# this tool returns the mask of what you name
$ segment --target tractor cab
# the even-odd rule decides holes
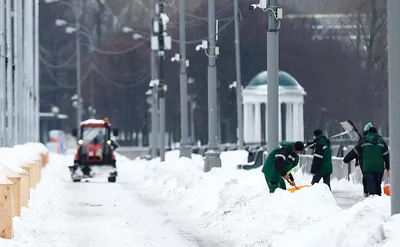
[[[77,182],[84,178],[89,178],[105,173],[107,174],[109,182],[115,182],[117,176],[116,161],[114,151],[118,145],[111,139],[112,135],[117,137],[118,133],[118,129],[111,129],[111,125],[107,117],[102,120],[92,119],[81,122],[79,134],[76,128],[72,133],[78,140],[78,146],[74,161],[74,165],[70,167],[72,180]]]

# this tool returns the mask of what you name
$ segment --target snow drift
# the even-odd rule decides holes
[[[400,221],[397,217],[390,218],[390,198],[386,196],[369,198],[346,210],[340,208],[332,193],[325,184],[320,184],[292,193],[278,189],[275,194],[270,194],[261,172],[261,168],[248,171],[236,170],[236,165],[246,162],[247,153],[243,151],[226,152],[221,154],[223,168],[214,169],[207,173],[202,172],[204,162],[201,156],[193,155],[192,159],[179,158],[179,150],[166,153],[166,162],[160,162],[158,158],[151,161],[136,160],[129,165],[119,169],[121,173],[128,172],[127,168],[134,170],[132,179],[137,183],[153,190],[151,197],[177,202],[179,206],[187,209],[202,222],[200,226],[205,227],[218,227],[223,235],[227,236],[239,246],[293,246],[300,247],[325,246],[329,247],[352,246],[391,246],[392,239],[400,234]],[[362,194],[361,185],[344,180],[332,180],[332,190],[345,190],[355,194]],[[312,176],[304,175],[300,169],[294,175],[297,185],[308,184]],[[205,218],[208,224],[204,225]]]

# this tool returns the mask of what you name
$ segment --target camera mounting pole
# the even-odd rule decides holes
[[[164,9],[166,3],[165,0],[159,0],[155,7],[155,13],[157,14],[157,18],[153,22],[153,28],[154,36],[152,36],[151,43],[152,50],[158,52],[159,59],[158,84],[158,91],[157,89],[159,100],[159,124],[160,138],[159,143],[160,147],[160,157],[161,161],[165,161],[165,94],[167,90],[167,86],[164,82],[164,70],[165,50],[171,50],[171,36],[167,36],[167,24],[169,21],[169,17],[165,14]]]
[[[216,60],[219,52],[217,46],[217,32],[218,32],[215,15],[215,0],[208,0],[208,28],[209,42],[203,42],[202,46],[203,50],[208,48],[208,52],[206,53],[208,57],[208,150],[205,154],[204,172],[209,172],[212,168],[216,168],[221,167],[220,153],[218,143],[219,145],[218,128],[218,115],[217,108],[218,110],[217,91],[217,67]]]
[[[268,101],[267,100],[268,108],[267,110],[268,114],[268,122],[267,126],[268,132],[267,146],[269,153],[278,146],[281,133],[279,133],[279,100],[279,75],[278,77],[279,69],[279,33],[280,21],[282,18],[282,8],[278,8],[278,0],[259,0],[259,4],[253,4],[249,6],[250,11],[259,8],[268,13],[269,17],[268,21],[267,42],[267,79],[268,85],[267,89]]]
[[[279,135],[280,137],[279,128],[279,114],[278,112],[280,108],[279,105],[279,79],[278,75],[279,69],[279,21],[277,19],[275,14],[277,10],[277,0],[269,0],[268,3],[267,9],[271,9],[274,11],[268,11],[269,17],[268,21],[267,44],[267,80],[268,84],[267,89],[268,100],[267,98],[268,112],[268,122],[267,126],[268,130],[267,141],[267,149],[269,153],[279,145]]]

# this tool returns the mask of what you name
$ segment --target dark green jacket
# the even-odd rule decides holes
[[[389,170],[390,168],[389,151],[388,147],[386,143],[381,136],[375,133],[370,133],[365,136],[346,156],[343,161],[348,164],[354,158],[358,157],[362,160],[363,170],[365,172],[376,172],[383,173],[385,169]]]
[[[262,171],[267,179],[272,182],[276,182],[280,181],[281,177],[290,174],[298,164],[299,160],[299,156],[295,152],[294,144],[291,142],[282,142],[279,147],[273,150],[268,156],[263,166]]]
[[[322,135],[317,136],[314,141],[316,143],[314,147],[313,162],[312,160],[311,171],[312,174],[321,175],[328,175],[332,174],[333,169],[332,166],[332,155],[331,144],[329,140],[325,135],[321,134]]]

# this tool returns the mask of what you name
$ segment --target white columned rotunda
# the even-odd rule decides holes
[[[306,93],[303,87],[298,83],[296,79],[286,72],[279,71],[279,141],[304,141],[304,118],[303,113],[304,97]],[[267,89],[267,71],[264,71],[255,76],[243,90],[244,124],[244,141],[247,143],[261,143],[268,139],[268,125],[268,109],[267,104],[268,100]]]

